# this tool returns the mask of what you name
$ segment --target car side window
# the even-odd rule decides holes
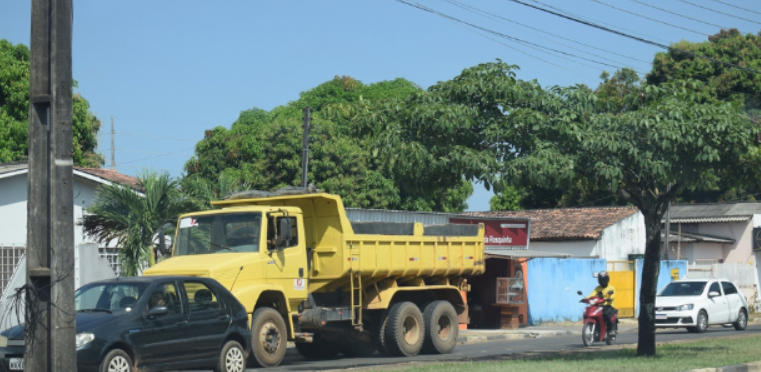
[[[722,286],[724,290],[725,295],[735,294],[739,292],[737,290],[736,288],[732,283],[723,281],[722,284]]]
[[[208,310],[218,310],[221,308],[221,304],[216,294],[209,286],[202,282],[194,281],[184,281],[183,284],[188,300],[190,313]]]
[[[715,283],[712,283],[709,289],[709,293],[712,292],[718,292],[721,297],[722,294],[718,282],[713,282]]]
[[[175,283],[165,283],[160,285],[151,293],[151,297],[149,299],[148,309],[150,309],[159,306],[166,306],[170,315],[183,313],[181,303]]]

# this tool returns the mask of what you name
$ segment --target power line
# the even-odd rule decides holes
[[[759,12],[749,9],[737,6],[733,4],[719,0],[711,0],[731,7],[732,7],[745,11],[750,12],[761,15],[761,12]]]
[[[684,0],[676,0],[696,7],[697,7],[717,13],[731,17],[749,22],[759,24],[761,25],[761,22],[759,22],[745,18],[719,11],[718,10],[707,7]]]
[[[564,37],[532,26],[521,23],[481,9],[452,0],[445,0],[449,3],[472,12],[477,12],[515,24],[564,40],[590,48],[622,57],[635,61],[645,63],[649,65],[651,62],[621,54],[602,48],[597,47],[569,38]],[[579,51],[613,62],[623,64],[620,62],[616,61],[572,47],[565,45],[570,48]],[[547,39],[544,39],[554,42],[558,43],[558,42]]]
[[[594,63],[614,68],[619,68],[619,66],[612,65],[608,63],[598,61],[576,55],[563,51],[541,45],[518,38],[496,31],[479,26],[459,19],[440,12],[428,7],[422,5],[418,3],[411,2],[406,0],[395,0],[395,1],[439,16],[483,31],[518,43],[533,49],[536,48],[544,49],[568,56],[588,61]]]
[[[690,32],[703,36],[707,36],[708,34],[687,28],[676,25],[643,15],[621,8],[608,4],[599,0],[590,0],[590,1],[615,9],[639,17],[653,21],[659,23]]]
[[[676,48],[650,40],[639,37],[615,30],[590,22],[559,13],[518,0],[507,0],[529,7],[566,19],[608,32],[612,33],[644,43],[662,48],[663,49],[677,51],[691,56],[709,60],[713,62],[719,63],[729,67],[758,74],[761,74],[761,71],[754,69],[741,66],[702,55],[678,48]]]
[[[694,18],[675,12],[655,6],[644,2],[639,0],[629,0],[636,3],[649,7],[668,13],[674,15],[687,19],[723,29],[727,29],[728,27],[718,25],[698,19]]]

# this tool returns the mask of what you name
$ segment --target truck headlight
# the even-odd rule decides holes
[[[693,304],[687,304],[679,306],[674,310],[678,311],[681,311],[692,310],[694,306]]]
[[[79,348],[89,343],[93,340],[94,340],[94,335],[91,333],[81,333],[76,335],[76,348]]]

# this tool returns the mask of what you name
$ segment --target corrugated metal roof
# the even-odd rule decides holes
[[[568,258],[572,256],[571,254],[550,252],[546,252],[531,250],[486,250],[487,258],[504,258],[508,259],[517,258]]]
[[[707,217],[677,218],[671,217],[670,223],[720,223],[733,222],[744,222],[749,220],[753,217],[749,215],[747,216],[738,216],[716,217]]]
[[[710,243],[731,244],[735,243],[736,239],[711,235],[692,233],[682,232],[680,237],[678,231],[672,231],[669,235],[669,242],[672,243],[692,243],[701,242]],[[661,239],[663,239],[663,234],[661,234]]]
[[[716,203],[694,204],[675,204],[671,206],[670,218],[672,223],[710,223],[733,222],[743,222],[749,220],[754,214],[761,214],[761,202],[736,202],[734,203]]]

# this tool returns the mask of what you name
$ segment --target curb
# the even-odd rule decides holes
[[[756,372],[761,371],[761,361],[756,361],[758,362],[753,362],[733,365],[715,368],[710,368],[696,369],[685,371],[683,372]]]
[[[534,332],[516,333],[498,335],[483,335],[463,336],[459,336],[457,340],[457,344],[471,344],[520,339],[561,336],[574,335],[581,335],[581,331],[538,331]]]

